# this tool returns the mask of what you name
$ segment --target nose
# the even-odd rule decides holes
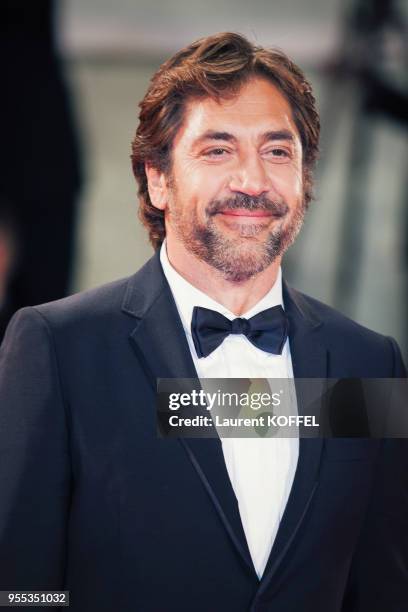
[[[270,189],[269,179],[265,169],[263,161],[257,155],[253,154],[240,159],[237,164],[237,167],[230,179],[229,187],[232,192],[240,192],[250,196],[258,196],[266,192]]]

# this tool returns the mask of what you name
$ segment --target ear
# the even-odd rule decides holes
[[[147,164],[145,164],[145,170],[147,179],[149,196],[153,206],[163,211],[166,209],[168,201],[168,188],[166,179],[163,173],[154,167]]]

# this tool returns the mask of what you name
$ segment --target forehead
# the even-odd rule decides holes
[[[211,98],[191,99],[186,104],[183,122],[173,144],[192,142],[208,129],[232,133],[238,138],[260,134],[270,130],[288,130],[292,132],[295,138],[299,138],[298,131],[294,122],[290,105],[279,89],[266,79],[260,78],[254,78],[245,84],[234,97],[218,101]]]

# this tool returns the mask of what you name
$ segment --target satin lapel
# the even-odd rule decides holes
[[[169,291],[163,290],[146,313],[139,321],[131,335],[131,341],[142,363],[151,384],[156,392],[158,378],[197,378],[196,372],[182,324],[172,297]]]
[[[155,392],[158,378],[185,378],[198,379],[184,330],[171,292],[163,273],[157,253],[130,282],[123,306],[123,311],[138,318],[138,323],[129,338]],[[181,444],[204,486],[216,509],[224,526],[243,561],[249,570],[254,571],[241,521],[237,501],[226,468],[220,440],[216,437],[207,439],[180,439]]]
[[[214,504],[223,524],[246,567],[251,573],[256,574],[247,543],[240,516],[238,504],[227,471],[220,440],[213,438],[211,439],[180,439],[180,440]]]
[[[323,443],[323,439],[312,439],[300,438],[299,443],[299,459],[291,491],[281,523],[258,591],[259,596],[270,584],[272,579],[299,532],[316,490],[318,481],[321,454]],[[307,303],[301,295],[290,289],[284,282],[283,289],[285,311],[289,318],[289,340],[293,369],[295,378],[316,378],[323,379],[327,377],[328,354],[322,340],[322,323],[315,318]],[[304,413],[304,405],[298,396],[298,408],[300,414]]]

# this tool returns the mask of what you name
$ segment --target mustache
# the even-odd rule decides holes
[[[234,197],[211,201],[206,208],[206,212],[210,217],[228,210],[233,210],[242,209],[250,211],[262,210],[268,212],[277,217],[282,217],[288,213],[289,208],[286,202],[282,199],[271,200],[264,195],[256,196],[249,196],[245,194],[236,194]]]

